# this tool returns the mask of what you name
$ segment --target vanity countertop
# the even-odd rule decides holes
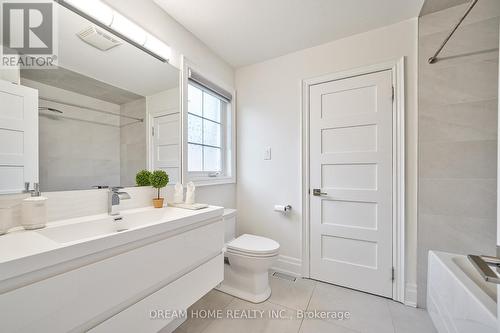
[[[211,206],[207,208],[195,211],[171,207],[156,209],[149,207],[122,211],[120,215],[124,221],[116,222],[107,214],[103,214],[52,222],[48,224],[46,228],[32,231],[16,230],[0,237],[0,291],[11,288],[1,284],[10,279],[14,279],[28,273],[79,260],[83,261],[90,260],[96,261],[139,246],[165,238],[165,233],[175,234],[194,227],[198,224],[221,219],[224,211],[222,207]],[[121,231],[115,230],[116,223],[121,223],[125,230]]]

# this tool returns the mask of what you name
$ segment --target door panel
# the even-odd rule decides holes
[[[25,182],[30,182],[31,186],[38,181],[38,93],[36,90],[11,83],[6,81],[0,80],[0,194],[19,193],[23,191]]]
[[[180,128],[179,121],[179,113],[153,117],[154,134],[153,141],[153,168],[164,170],[169,175],[170,183],[174,184],[180,180],[180,166],[179,136],[180,138],[179,129]]]
[[[311,277],[320,280],[392,298],[392,256],[393,128],[392,85],[392,71],[384,71],[315,85],[310,88],[310,181],[312,188],[321,189],[324,195],[315,197],[311,190],[310,204],[311,210],[310,231]]]
[[[377,214],[378,204],[371,202],[350,201],[332,200],[322,200],[322,224],[327,224],[341,226],[348,226],[369,229],[377,229]]]
[[[322,131],[322,154],[332,153],[355,152],[361,152],[376,151],[377,135],[377,127],[374,125],[365,125],[359,126],[333,128],[326,129]]]

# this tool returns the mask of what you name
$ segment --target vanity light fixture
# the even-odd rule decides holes
[[[70,9],[78,9],[78,14],[83,13],[89,16],[103,24],[109,27],[112,24],[114,15],[112,8],[100,1],[92,0],[86,0],[82,1],[76,0],[69,0],[65,1],[58,1],[62,5],[67,4],[73,7],[73,8],[66,7]]]
[[[127,37],[134,42],[140,45],[144,46],[147,38],[147,33],[140,27],[134,23],[129,20],[129,19],[118,13],[114,12],[113,19],[112,24],[111,22],[110,28],[122,35]]]
[[[171,48],[166,44],[154,36],[147,32],[141,27],[130,20],[100,0],[55,0],[56,2],[90,21],[156,58],[163,62],[168,62],[171,56]]]

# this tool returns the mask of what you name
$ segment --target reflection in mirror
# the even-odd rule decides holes
[[[59,19],[59,69],[27,69],[21,71],[21,84],[37,89],[39,93],[39,174],[41,191],[81,190],[101,186],[135,186],[135,174],[142,169],[162,168],[168,172],[173,183],[179,178],[179,71],[167,63],[162,62],[111,34],[65,8],[60,7],[58,11]],[[151,138],[150,127],[158,127],[158,138]]]

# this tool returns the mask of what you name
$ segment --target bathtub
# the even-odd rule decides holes
[[[427,309],[434,324],[439,333],[497,333],[497,288],[495,284],[485,282],[469,261],[466,256],[434,251],[430,251],[428,265]]]

